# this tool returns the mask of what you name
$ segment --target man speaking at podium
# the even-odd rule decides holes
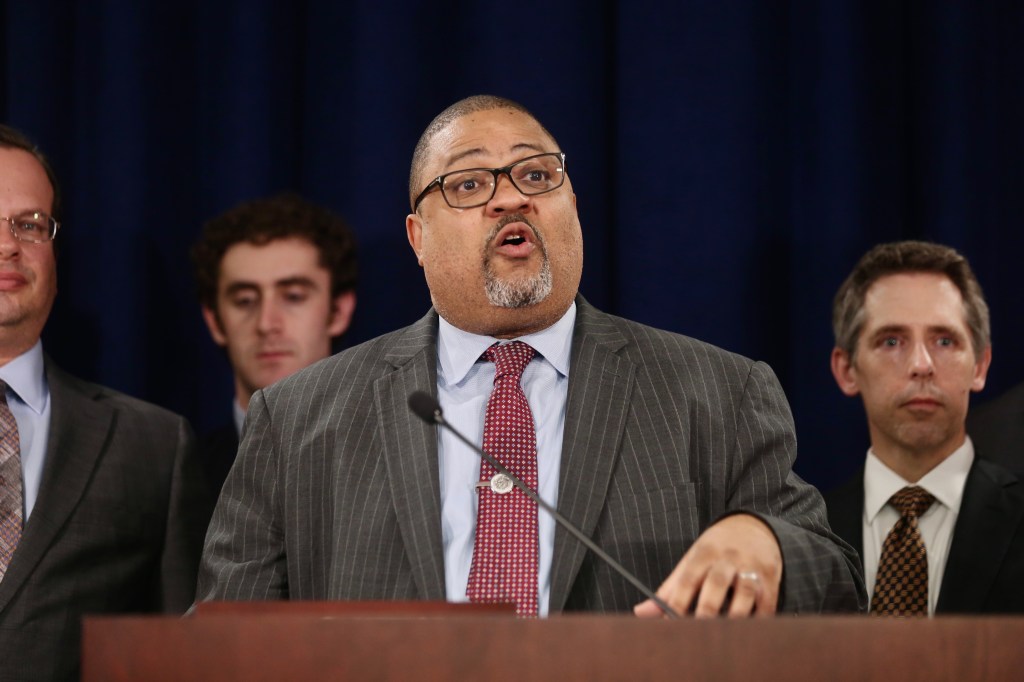
[[[460,101],[435,117],[418,142],[411,166],[407,237],[428,281],[433,307],[422,320],[325,360],[253,395],[235,468],[228,477],[207,536],[198,594],[199,600],[436,600],[513,603],[523,617],[578,610],[661,615],[658,605],[580,543],[448,430],[437,430],[411,413],[406,401],[417,390],[437,397],[446,422],[489,452],[643,583],[677,614],[742,616],[859,609],[867,602],[856,555],[829,531],[821,496],[792,472],[796,443],[788,404],[771,368],[686,337],[643,326],[596,310],[577,293],[582,271],[582,234],[564,155],[550,133],[518,103],[479,95]]]

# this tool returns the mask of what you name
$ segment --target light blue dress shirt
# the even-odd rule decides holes
[[[558,480],[566,409],[570,355],[576,308],[574,303],[558,322],[543,331],[517,338],[535,349],[537,354],[524,371],[521,382],[532,412],[537,434],[538,464],[538,494],[550,505],[557,507]],[[480,476],[481,458],[446,429],[438,428],[442,529],[444,548],[446,595],[449,601],[467,601],[466,591],[472,560],[478,501],[475,485]],[[472,442],[482,444],[486,405],[493,388],[495,370],[493,362],[477,361],[487,348],[500,340],[461,331],[441,318],[438,341],[438,398],[446,419]],[[543,510],[538,510],[539,555],[538,578],[539,611],[541,616],[548,614],[555,520]]]
[[[0,367],[0,378],[9,385],[6,393],[8,404],[18,426],[23,476],[24,518],[27,522],[39,493],[47,448],[51,415],[50,394],[46,377],[41,342],[37,341],[31,349]]]

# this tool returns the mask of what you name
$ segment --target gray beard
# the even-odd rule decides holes
[[[502,218],[487,237],[484,243],[490,243],[504,226],[512,222],[522,222],[530,227],[542,256],[542,270],[536,275],[524,280],[509,281],[500,279],[492,270],[489,255],[484,257],[484,276],[485,290],[488,300],[493,306],[512,309],[535,305],[545,300],[551,292],[553,287],[552,276],[546,246],[541,235],[525,217],[519,214],[510,214]]]
[[[526,307],[538,304],[546,299],[551,292],[553,287],[551,271],[549,261],[545,252],[543,260],[541,271],[535,275],[525,280],[510,281],[502,280],[495,275],[490,268],[489,263],[485,263],[485,290],[489,302],[496,307],[509,308],[517,308]]]

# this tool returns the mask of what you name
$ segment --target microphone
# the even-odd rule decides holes
[[[415,391],[408,397],[408,403],[412,412],[429,424],[437,425],[447,429],[500,473],[506,476],[535,503],[554,518],[556,522],[571,534],[579,541],[658,606],[667,617],[674,619],[679,617],[677,613],[634,575],[599,547],[576,526],[545,501],[532,489],[491,455],[471,441],[444,419],[439,402],[431,395],[423,391]]]

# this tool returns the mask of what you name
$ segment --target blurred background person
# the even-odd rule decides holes
[[[967,430],[979,451],[985,456],[1018,473],[1024,472],[1024,383],[1021,383],[991,401],[971,409],[967,422]]]
[[[225,349],[234,374],[234,400],[221,426],[201,436],[199,454],[215,494],[219,491],[235,457],[246,409],[253,392],[332,354],[332,342],[348,330],[356,304],[357,263],[355,238],[343,218],[291,192],[243,203],[209,221],[191,252],[203,318],[214,342]]]

